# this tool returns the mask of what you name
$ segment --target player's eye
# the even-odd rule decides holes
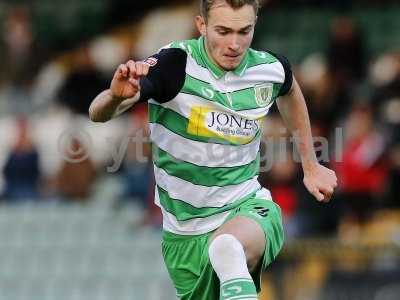
[[[222,35],[226,35],[230,32],[223,30],[222,31],[218,31],[219,34]]]

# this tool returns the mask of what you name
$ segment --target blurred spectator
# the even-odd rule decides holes
[[[374,210],[381,208],[384,203],[382,200],[388,178],[388,163],[384,156],[386,143],[384,136],[375,123],[373,117],[371,107],[367,104],[355,104],[346,120],[344,131],[346,135],[343,152],[343,161],[335,164],[340,190],[338,197],[346,209],[345,214],[355,218],[360,222],[364,222]]]
[[[8,101],[3,108],[5,113],[10,112],[20,114],[25,114],[32,111],[32,106],[30,92],[31,87],[35,79],[37,73],[44,60],[48,58],[46,50],[37,41],[33,33],[30,13],[27,7],[23,6],[10,6],[9,10],[6,12],[1,35],[0,36],[0,56],[2,61],[0,71],[0,90]]]
[[[5,183],[5,190],[3,196],[7,202],[14,202],[39,199],[39,182],[40,178],[39,159],[39,155],[33,142],[30,134],[29,121],[24,117],[19,117],[16,121],[16,142],[6,161],[3,172]]]
[[[124,163],[122,171],[123,182],[124,186],[122,195],[123,201],[139,201],[142,207],[147,208],[150,189],[149,186],[149,182],[151,182],[153,174],[151,161],[149,156],[149,152],[148,145],[142,145],[138,142],[132,142],[128,149],[127,157]],[[133,148],[144,146],[143,150],[145,150],[143,154],[147,158],[147,162],[142,161],[138,161],[136,156],[138,152]]]
[[[372,105],[374,109],[374,113],[379,116],[386,127],[391,138],[389,145],[390,175],[389,182],[389,186],[386,197],[386,205],[393,207],[400,207],[400,203],[398,196],[400,193],[400,53],[387,53],[378,58],[371,69],[372,76],[372,83],[377,87],[374,93]]]
[[[343,86],[336,85],[334,76],[330,71],[325,56],[317,53],[318,54],[312,54],[306,58],[295,72],[297,78],[302,88],[306,101],[313,129],[313,135],[328,137],[331,133],[338,122],[347,112],[351,102],[351,94],[354,87],[349,85]]]
[[[304,92],[310,103],[309,105],[310,115],[313,123],[324,136],[328,136],[341,117],[347,113],[350,106],[351,106],[352,94],[357,87],[363,82],[365,75],[366,52],[361,32],[355,25],[353,20],[348,17],[342,16],[333,20],[328,45],[326,56],[326,67],[323,59],[316,57],[311,57],[304,68],[303,76],[306,83]],[[304,73],[316,69],[318,76]],[[309,78],[311,76],[311,83]]]
[[[303,91],[308,105],[308,109],[313,129],[313,135],[326,137],[330,135],[338,121],[346,111],[351,99],[347,88],[340,91],[334,86],[330,75],[326,70],[322,70],[318,77],[314,78],[311,80],[304,77],[303,73],[309,71],[313,72],[313,70],[305,70],[300,77],[301,83],[305,82]]]
[[[59,91],[59,101],[73,112],[79,114],[88,115],[88,111],[90,104],[97,94],[109,87],[109,83],[104,79],[100,71],[96,68],[90,55],[89,49],[87,45],[83,46],[74,53],[72,62],[73,68],[72,72],[67,77],[64,84]]]
[[[346,16],[342,16],[333,20],[332,25],[330,39],[328,43],[328,67],[333,76],[333,80],[343,87],[348,87],[356,81],[364,79],[365,73],[366,53],[363,36],[359,28],[355,25],[353,20]]]
[[[96,171],[93,163],[90,157],[87,157],[85,146],[77,139],[72,139],[70,144],[65,150],[65,158],[59,171],[56,177],[56,188],[58,195],[64,200],[71,201],[88,201],[91,194],[91,188],[96,176]]]
[[[384,123],[393,134],[393,140],[396,144],[400,142],[400,66],[400,54],[390,53],[392,54],[386,54],[379,58],[372,69],[372,83],[377,86],[372,99],[372,106],[376,115],[381,118]]]
[[[19,85],[27,85],[33,80],[43,58],[44,53],[36,42],[32,32],[31,21],[27,8],[17,6],[10,9],[5,18],[2,37],[0,44],[0,54],[2,58],[2,66],[0,74],[0,83],[11,83]]]

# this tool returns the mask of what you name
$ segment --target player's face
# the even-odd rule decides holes
[[[213,5],[209,11],[207,22],[204,21],[202,17],[198,17],[196,21],[198,27],[201,33],[205,38],[206,48],[209,55],[216,64],[227,71],[235,69],[239,65],[243,58],[253,39],[256,16],[253,6],[249,5],[244,5],[243,7],[236,9],[231,8],[225,1],[220,1]]]

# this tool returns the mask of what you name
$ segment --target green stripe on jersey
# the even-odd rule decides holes
[[[241,90],[230,92],[228,98],[228,93],[221,92],[216,90],[208,83],[190,76],[191,75],[186,75],[185,82],[181,92],[184,93],[200,97],[206,100],[213,101],[217,102],[227,107],[232,108],[237,111],[255,109],[260,108],[256,101],[255,88],[253,87]],[[281,88],[282,84],[274,83],[273,88],[272,101],[274,101],[277,97]],[[230,97],[232,101],[232,106],[230,102],[229,97]]]
[[[251,198],[255,196],[255,192],[252,193],[241,199],[239,199],[232,203],[225,205],[221,207],[207,207],[199,208],[195,207],[184,201],[178,199],[174,199],[169,196],[168,192],[161,188],[162,187],[157,186],[160,203],[165,210],[170,213],[173,214],[178,221],[185,221],[196,218],[204,218],[221,213],[231,210],[235,208],[244,202]]]
[[[247,68],[249,68],[260,65],[265,64],[271,64],[279,61],[278,60],[278,59],[269,53],[268,52],[260,51],[255,50],[250,48],[248,51],[248,64]]]
[[[149,119],[150,123],[154,123],[159,124],[163,126],[172,132],[190,140],[208,143],[239,146],[244,144],[241,144],[235,143],[221,137],[214,136],[212,137],[205,137],[198,135],[192,134],[188,132],[189,120],[171,109],[165,108],[160,105],[149,103]],[[262,130],[258,130],[258,131],[252,140],[245,143],[245,145],[249,143],[260,136]]]
[[[216,186],[224,187],[223,186],[239,184],[250,179],[259,174],[260,154],[258,153],[257,158],[249,164],[235,167],[208,167],[200,166],[177,159],[166,152],[159,148],[154,143],[152,144],[153,154],[153,162],[157,167],[162,169],[171,176],[174,176],[196,185],[207,186],[209,187]]]
[[[179,48],[183,50],[190,55],[195,60],[198,65],[204,68],[208,68],[207,67],[201,56],[198,41],[197,39],[193,39],[191,40],[179,41],[173,42],[170,46],[170,47],[175,48]]]

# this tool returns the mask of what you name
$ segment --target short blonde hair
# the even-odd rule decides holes
[[[252,5],[254,9],[256,15],[257,15],[259,7],[260,7],[259,0],[201,0],[200,7],[200,9],[201,13],[205,20],[207,20],[208,14],[211,8],[215,3],[219,1],[223,1],[227,3],[230,7],[234,8],[240,8],[246,5]]]

